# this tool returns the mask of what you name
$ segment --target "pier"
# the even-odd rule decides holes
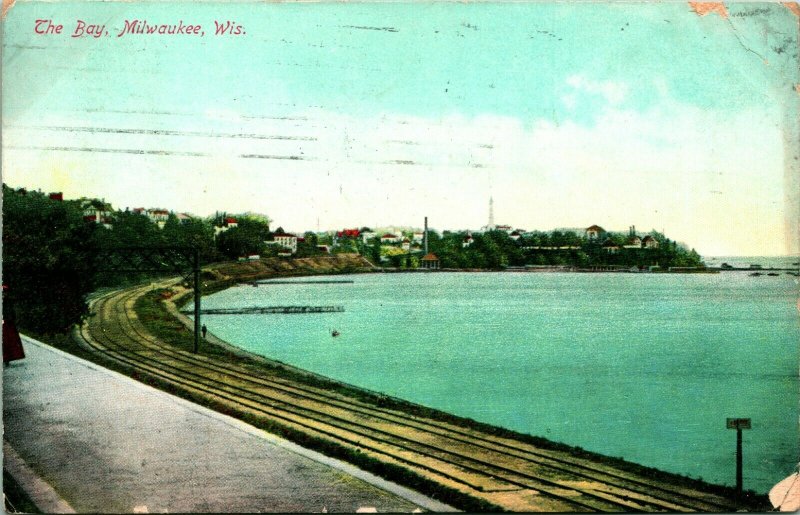
[[[271,285],[273,284],[290,285],[323,284],[352,284],[355,282],[352,280],[320,280],[298,281],[274,280],[268,280],[264,281],[255,281],[250,284],[259,285]]]
[[[265,307],[224,308],[201,309],[200,313],[206,315],[229,315],[252,314],[296,314],[321,313],[344,312],[344,306],[267,306]],[[190,315],[195,313],[193,310],[182,310],[181,313]]]

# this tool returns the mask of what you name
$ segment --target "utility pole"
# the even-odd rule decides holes
[[[742,471],[743,467],[742,458],[742,429],[751,429],[751,419],[747,418],[728,418],[726,422],[727,429],[736,429],[737,433],[736,456],[736,491],[738,495],[741,495],[743,490],[743,475]]]
[[[200,336],[201,330],[200,310],[201,296],[201,286],[199,249],[194,249],[193,258],[194,293],[194,347],[193,352],[197,354],[199,347]]]

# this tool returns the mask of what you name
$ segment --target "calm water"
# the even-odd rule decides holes
[[[725,417],[751,417],[753,429],[744,433],[744,487],[764,491],[793,471],[798,459],[798,341],[797,284],[793,276],[751,277],[746,273],[732,272],[710,275],[506,273],[374,274],[335,278],[354,280],[353,284],[264,285],[235,287],[204,299],[204,308],[282,305],[343,305],[344,314],[207,316],[205,322],[214,334],[251,351],[353,384],[475,419],[717,483],[734,484],[735,431],[725,429]],[[342,334],[334,340],[329,333],[335,327]]]

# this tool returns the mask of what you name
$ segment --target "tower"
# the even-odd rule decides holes
[[[493,199],[490,195],[489,204],[489,210],[488,229],[492,230],[495,226],[494,222],[493,203]]]
[[[427,257],[428,251],[428,220],[427,215],[424,219],[424,231],[423,235],[424,255],[426,255]]]

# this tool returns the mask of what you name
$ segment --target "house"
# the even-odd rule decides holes
[[[159,228],[159,229],[163,229],[166,222],[169,217],[169,211],[162,209],[149,209],[145,212],[151,222],[155,223]]]
[[[617,253],[620,247],[610,239],[608,239],[602,244],[602,248],[609,254],[613,254]]]
[[[643,244],[645,248],[650,249],[658,248],[659,243],[658,242],[653,236],[649,235],[647,235],[642,241]]]
[[[593,225],[585,229],[586,238],[591,241],[595,241],[599,240],[602,235],[607,232],[601,227],[597,225]]]
[[[630,235],[627,239],[623,247],[627,249],[638,249],[642,247],[642,239],[635,235]]]
[[[401,243],[401,248],[406,251],[409,251],[411,242],[410,241],[408,238],[404,238]]]
[[[516,241],[522,236],[521,232],[518,230],[516,230],[512,232],[511,231],[510,238]]]
[[[220,226],[214,225],[214,237],[216,238],[217,235],[230,229],[238,227],[238,222],[236,218],[230,217],[225,217],[222,221],[222,225]]]
[[[344,229],[341,231],[337,231],[336,236],[338,238],[345,238],[356,239],[360,237],[360,229]]]
[[[63,193],[61,192],[54,192],[49,194],[49,199],[57,201],[63,201]]]
[[[494,230],[503,231],[510,234],[513,230],[512,226],[506,225],[498,225],[494,227]]]
[[[383,244],[384,243],[396,243],[400,241],[400,237],[392,233],[386,233],[381,236],[380,242]]]
[[[361,234],[360,230],[356,228],[357,229],[345,229],[336,232],[332,240],[333,246],[337,246],[340,240],[346,239],[355,240],[361,238]],[[367,240],[363,240],[365,244]]]
[[[424,269],[440,269],[440,262],[438,257],[434,253],[430,253],[422,258],[421,263],[421,267]]]
[[[377,233],[370,231],[363,231],[365,232],[361,232],[362,240],[364,244],[367,244],[369,240],[376,237]]]
[[[471,234],[467,234],[463,239],[462,244],[462,248],[467,248],[473,244],[474,240],[474,239]]]
[[[192,218],[192,216],[186,213],[178,213],[176,216],[179,221],[179,222],[184,223],[190,221]]]
[[[424,239],[424,233],[422,232],[413,232],[412,237],[412,242],[415,243],[422,243]]]
[[[297,236],[291,234],[285,233],[277,233],[273,235],[273,242],[278,245],[288,250],[292,254],[296,253],[297,249],[297,244],[298,240]]]

